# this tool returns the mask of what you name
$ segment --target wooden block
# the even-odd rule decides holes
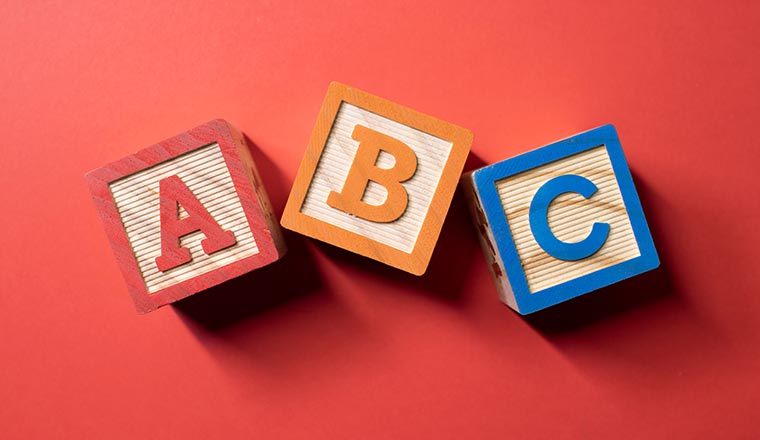
[[[226,121],[214,120],[177,136],[159,143],[87,174],[86,179],[116,258],[138,311],[145,313],[278,260],[286,251],[280,228],[242,134]]]
[[[660,264],[615,128],[611,125],[606,125],[466,174],[462,179],[482,246],[502,301],[521,314],[533,312],[655,268]]]
[[[339,83],[332,83],[329,87],[287,203],[282,220],[284,227],[418,275],[426,270],[472,142],[472,133],[467,130]]]

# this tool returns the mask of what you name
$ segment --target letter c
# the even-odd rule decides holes
[[[550,255],[561,260],[574,261],[586,258],[594,254],[604,245],[609,235],[610,227],[608,223],[595,222],[588,236],[579,242],[571,243],[559,240],[550,229],[547,217],[548,210],[552,202],[561,194],[572,192],[577,193],[588,199],[599,190],[597,186],[587,178],[577,175],[563,175],[552,179],[543,184],[536,193],[530,205],[529,216],[529,222],[531,230],[536,241],[542,249]]]

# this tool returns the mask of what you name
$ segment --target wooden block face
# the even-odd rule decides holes
[[[88,174],[87,180],[118,261],[139,312],[147,312],[279,259],[285,251],[280,232],[242,135],[225,121],[215,120]]]
[[[521,313],[529,313],[657,267],[660,263],[614,127],[608,125],[575,136],[494,165],[475,171],[470,179],[474,192],[472,203],[485,213],[482,219],[476,218],[476,223],[488,229],[496,245],[492,257],[506,273],[505,286],[498,287],[503,300]]]
[[[422,274],[426,269],[472,141],[472,133],[461,128],[338,83],[333,83],[330,87],[288,201],[282,221],[284,227],[347,249],[415,274]]]
[[[111,183],[110,188],[123,225],[149,294],[216,269],[229,263],[257,254],[259,251],[218,144],[214,143]],[[192,261],[166,271],[159,270],[155,259],[161,255],[161,230],[159,181],[174,175],[178,176],[223,230],[232,232],[237,244],[207,255],[200,244],[206,235],[200,230],[179,238],[180,246],[189,248]],[[180,203],[178,216],[181,220],[189,215]]]
[[[433,136],[347,103],[342,103],[301,209],[302,213],[408,253],[413,250],[433,198],[432,188],[436,188],[452,148],[451,142]],[[396,221],[384,223],[371,221],[332,207],[326,202],[331,192],[341,192],[356,155],[359,142],[351,137],[355,125],[360,125],[393,136],[413,150],[417,159],[417,169],[413,176],[403,183],[409,198],[406,210]],[[373,181],[369,181],[362,199],[369,204],[380,205],[387,200],[388,192],[384,186]],[[395,163],[395,157],[382,150],[375,164],[381,168],[391,168]]]
[[[498,181],[496,185],[525,275],[530,292],[535,293],[607,267],[641,256],[605,145],[600,146]],[[550,206],[547,218],[550,229],[559,240],[566,242],[579,242],[589,235],[590,230],[595,221],[610,224],[609,236],[600,249],[591,256],[577,261],[562,260],[549,254],[536,242],[530,227],[529,210],[533,197],[541,186],[553,177],[568,174],[584,176],[597,186],[597,193],[588,199],[577,193],[571,192],[560,194]]]

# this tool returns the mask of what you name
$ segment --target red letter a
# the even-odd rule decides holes
[[[207,237],[201,241],[202,248],[207,255],[234,245],[236,241],[233,232],[223,230],[180,178],[175,175],[162,179],[159,183],[161,235],[161,255],[155,259],[158,269],[164,272],[191,261],[191,256],[188,249],[179,245],[180,238],[196,231],[202,231]],[[183,206],[188,215],[186,218],[179,219],[179,205]]]

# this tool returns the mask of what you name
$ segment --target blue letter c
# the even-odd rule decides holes
[[[574,261],[583,259],[596,253],[605,243],[609,234],[610,224],[598,222],[594,223],[590,234],[580,242],[574,243],[565,242],[558,239],[551,230],[548,223],[547,214],[550,205],[559,195],[570,192],[578,193],[588,200],[598,189],[596,185],[586,178],[578,175],[563,175],[552,179],[543,184],[536,193],[530,205],[529,220],[531,230],[536,241],[542,249],[550,255],[561,260]]]

